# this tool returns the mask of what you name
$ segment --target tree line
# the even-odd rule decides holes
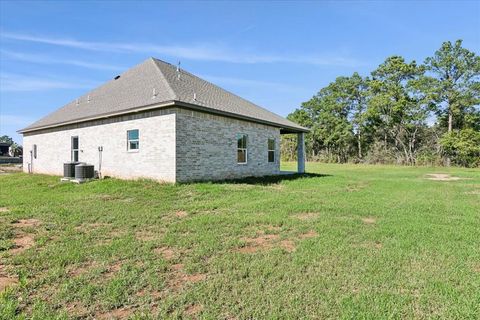
[[[401,56],[390,56],[368,76],[363,77],[356,72],[349,76],[340,76],[288,116],[289,119],[312,130],[306,135],[306,146],[307,160],[343,163],[349,162],[360,163],[389,163],[411,165],[456,165],[470,167],[480,166],[480,57],[473,52],[463,47],[460,39],[454,43],[447,41],[430,57],[426,58],[423,64],[419,64],[415,61],[408,62]],[[282,140],[282,160],[294,160],[296,156],[296,138],[292,136],[285,136]]]

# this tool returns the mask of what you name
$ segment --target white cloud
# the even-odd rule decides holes
[[[269,90],[274,90],[284,92],[302,92],[306,90],[303,88],[288,84],[275,82],[254,80],[238,78],[226,77],[206,75],[199,76],[213,83],[218,84],[236,86],[240,87],[244,87],[263,88]]]
[[[33,63],[46,64],[60,64],[77,66],[91,69],[114,70],[120,70],[124,69],[124,68],[107,64],[103,64],[83,61],[79,60],[65,59],[60,59],[37,54],[29,54],[4,50],[0,50],[0,54],[6,57],[11,59]]]
[[[8,73],[2,73],[0,76],[0,91],[37,91],[57,89],[86,89],[94,87],[99,84],[95,83],[75,80],[55,79],[43,77],[28,76]]]
[[[2,32],[0,36],[6,39],[40,43],[66,47],[93,51],[143,53],[150,55],[158,54],[178,58],[206,61],[214,61],[251,64],[258,63],[291,63],[306,64],[322,66],[340,66],[351,67],[363,65],[363,63],[351,58],[334,55],[312,54],[296,54],[290,55],[268,54],[257,54],[253,52],[234,50],[227,47],[212,43],[195,44],[187,46],[177,45],[158,45],[143,43],[115,43],[83,41],[72,39],[30,35],[26,34],[6,32]]]

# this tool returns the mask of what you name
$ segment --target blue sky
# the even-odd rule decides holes
[[[479,54],[480,50],[480,1],[388,1],[290,2],[128,2],[58,1],[42,2],[0,1],[0,135],[7,134],[22,142],[16,131],[67,103],[82,94],[151,56],[173,63],[181,62],[181,67],[241,96],[284,116],[288,114],[338,76],[350,75],[356,70],[365,76],[390,55],[401,55],[410,60],[422,61],[440,47],[442,41],[463,39],[465,47]]]

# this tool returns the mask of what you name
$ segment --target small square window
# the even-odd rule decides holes
[[[139,130],[137,129],[133,130],[128,130],[127,133],[127,150],[130,151],[139,150]]]

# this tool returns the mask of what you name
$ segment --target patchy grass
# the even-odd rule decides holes
[[[480,310],[480,171],[476,169],[450,169],[308,164],[309,175],[180,185],[159,184],[149,181],[122,181],[110,179],[79,185],[59,182],[57,177],[16,173],[0,175],[0,280],[3,287],[0,296],[0,319],[26,318],[187,318],[233,319],[260,318],[435,318],[478,319]],[[293,163],[284,168],[293,170]]]

